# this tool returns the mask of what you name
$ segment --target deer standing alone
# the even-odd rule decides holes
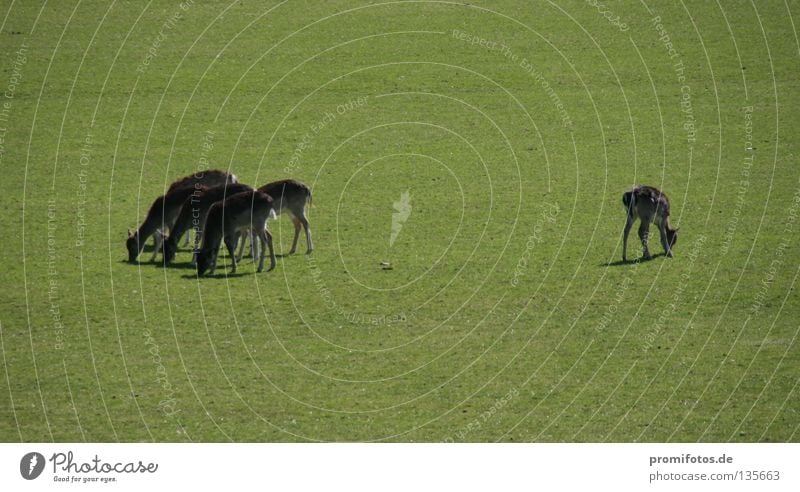
[[[209,210],[213,204],[239,193],[253,190],[250,186],[240,183],[234,183],[205,188],[199,193],[190,195],[183,204],[181,210],[170,231],[169,235],[163,244],[163,262],[168,265],[175,257],[181,237],[190,230],[194,229],[197,243],[202,235]],[[193,253],[192,265],[195,263],[195,254]]]
[[[194,192],[202,189],[206,186],[213,186],[227,183],[236,184],[238,180],[235,175],[219,170],[205,170],[179,179],[172,183],[165,194],[156,199],[151,206],[143,223],[135,232],[128,230],[128,236],[126,243],[130,262],[134,262],[141,252],[147,239],[150,235],[154,235],[154,251],[150,261],[155,261],[158,253],[161,249],[162,241],[175,221],[185,200]]]
[[[627,262],[627,243],[629,232],[637,218],[640,220],[640,226],[638,230],[638,234],[642,243],[644,259],[652,259],[647,244],[650,224],[655,222],[659,229],[661,242],[667,257],[673,257],[672,250],[677,241],[678,229],[672,229],[669,222],[670,210],[670,204],[668,196],[656,188],[642,185],[638,185],[623,194],[622,201],[627,213],[627,218],[624,230],[622,259]]]
[[[212,205],[207,215],[205,227],[202,237],[202,245],[197,257],[198,276],[202,276],[207,272],[212,275],[215,268],[220,245],[224,241],[232,263],[232,273],[236,271],[236,263],[235,248],[241,233],[251,230],[255,231],[262,244],[258,273],[263,270],[265,251],[269,248],[271,264],[269,270],[274,269],[276,262],[272,242],[272,236],[266,229],[266,220],[270,215],[275,217],[272,198],[268,195],[257,190],[252,190],[233,195]]]

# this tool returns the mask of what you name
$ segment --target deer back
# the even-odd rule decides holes
[[[623,194],[623,204],[630,214],[641,219],[652,218],[659,222],[669,217],[670,213],[670,203],[667,195],[662,192],[658,189],[650,186],[640,185]]]
[[[211,170],[200,171],[196,173],[185,176],[173,182],[168,189],[167,193],[181,187],[199,185],[210,187],[226,184],[233,184],[238,183],[237,176],[222,170],[211,169]]]
[[[311,191],[309,187],[303,183],[293,179],[285,179],[266,184],[259,188],[258,191],[265,193],[271,197],[273,201],[273,206],[276,214],[280,214],[284,210],[302,210],[306,204],[311,202]]]

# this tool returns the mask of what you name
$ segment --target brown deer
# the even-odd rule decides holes
[[[129,261],[134,263],[144,247],[146,240],[150,235],[154,236],[154,251],[150,261],[155,261],[158,252],[162,250],[162,243],[168,232],[168,228],[174,221],[186,196],[186,191],[192,192],[206,186],[214,186],[228,183],[235,184],[238,180],[236,176],[225,171],[210,169],[185,176],[173,182],[169,187],[165,195],[158,198],[153,202],[144,222],[135,233],[129,229],[126,244],[129,255]],[[188,235],[186,243],[188,245]]]
[[[171,228],[179,214],[184,203],[192,194],[202,193],[206,188],[201,185],[189,186],[178,188],[156,199],[151,206],[143,223],[135,232],[128,230],[128,237],[126,243],[130,262],[134,263],[144,247],[145,243],[149,236],[155,235],[155,249],[150,261],[154,261],[160,249],[161,239]]]
[[[272,198],[268,195],[257,190],[240,192],[212,205],[207,215],[205,227],[202,237],[202,244],[197,257],[197,266],[198,276],[203,276],[207,272],[212,275],[215,270],[219,247],[224,240],[232,265],[232,273],[236,271],[236,264],[235,247],[241,233],[251,230],[255,231],[261,242],[261,252],[258,273],[263,270],[265,251],[269,248],[271,264],[269,270],[274,269],[276,262],[272,242],[272,236],[266,229],[267,218],[271,215],[275,217]]]
[[[624,230],[622,259],[627,262],[627,242],[629,233],[636,219],[640,219],[640,226],[638,232],[643,248],[643,258],[649,260],[651,256],[647,244],[648,243],[649,229],[651,223],[655,222],[659,229],[661,242],[667,257],[673,257],[672,250],[677,241],[678,229],[672,229],[669,222],[670,206],[668,196],[656,188],[642,185],[638,185],[623,194],[622,201],[627,213],[627,218]]]
[[[295,227],[295,233],[292,246],[288,254],[294,254],[296,250],[301,226],[304,228],[307,244],[307,249],[306,254],[310,254],[313,250],[313,245],[311,237],[310,225],[305,215],[305,206],[312,203],[312,196],[310,188],[306,185],[298,181],[291,179],[287,179],[269,183],[257,189],[273,198],[274,209],[277,216],[286,211],[288,213]]]
[[[233,174],[221,170],[213,169],[201,171],[185,176],[174,181],[167,190],[168,193],[176,189],[188,186],[201,185],[211,187],[226,184],[234,184],[238,183],[238,178]],[[160,251],[159,245],[163,239],[164,231],[157,231],[155,236],[156,244],[155,250]],[[187,234],[184,244],[186,247],[189,243],[189,237]]]
[[[246,191],[253,191],[250,186],[239,183],[234,183],[205,188],[199,193],[190,195],[183,204],[180,212],[163,244],[163,262],[168,265],[175,257],[181,237],[190,230],[195,230],[195,241],[198,242],[204,228],[209,209],[213,204],[233,195]],[[193,253],[192,265],[195,263],[195,254]]]

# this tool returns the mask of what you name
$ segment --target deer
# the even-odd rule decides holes
[[[257,272],[263,271],[265,251],[269,247],[270,259],[270,271],[275,268],[276,262],[271,235],[266,228],[267,217],[276,217],[272,198],[265,193],[255,190],[238,193],[212,205],[208,212],[200,250],[197,255],[197,268],[198,276],[214,273],[220,244],[224,241],[230,257],[232,265],[231,273],[235,273],[237,265],[235,253],[236,245],[242,232],[253,230],[260,240],[262,248]]]
[[[296,250],[301,226],[303,227],[306,236],[307,248],[306,254],[312,253],[313,247],[309,222],[305,215],[305,206],[312,204],[312,194],[310,188],[303,183],[292,179],[285,179],[266,184],[260,187],[259,191],[267,194],[273,198],[274,208],[276,216],[280,215],[284,211],[288,213],[295,227],[295,233],[292,246],[288,254],[294,254]]]
[[[233,174],[221,170],[213,169],[201,171],[185,176],[174,181],[168,188],[167,193],[186,186],[201,185],[211,187],[226,184],[234,184],[238,183],[238,178]],[[156,244],[155,251],[160,250],[159,244],[163,241],[164,237],[163,231],[157,231],[155,236]],[[184,247],[190,243],[188,234],[184,243]]]
[[[144,221],[136,231],[128,230],[128,237],[126,241],[129,262],[134,263],[141,252],[148,237],[154,234],[156,246],[150,261],[155,261],[158,253],[161,249],[161,242],[166,232],[171,228],[180,212],[183,205],[187,198],[194,193],[201,193],[206,187],[199,185],[178,188],[157,198],[150,207]]]
[[[158,252],[162,250],[162,244],[168,232],[168,228],[177,216],[184,199],[187,190],[192,191],[201,187],[212,186],[228,183],[234,184],[239,181],[236,176],[224,171],[211,169],[197,172],[183,177],[173,182],[169,187],[166,193],[155,200],[151,206],[144,223],[135,233],[129,229],[126,244],[129,255],[129,262],[134,263],[141,252],[147,239],[150,235],[154,235],[154,252],[150,260],[155,262]],[[167,199],[167,208],[163,207]],[[188,244],[188,235],[184,244]]]
[[[190,230],[195,230],[195,242],[199,243],[209,210],[212,205],[230,196],[246,191],[252,191],[253,187],[240,183],[233,183],[204,188],[200,193],[194,193],[185,200],[178,216],[163,244],[163,261],[167,266],[174,259],[181,237]],[[192,264],[196,263],[196,246],[193,253]]]
[[[627,243],[629,232],[637,218],[641,221],[638,232],[643,248],[643,257],[647,260],[652,258],[648,249],[648,240],[650,224],[655,222],[659,229],[661,242],[667,257],[673,258],[673,248],[677,241],[678,229],[672,229],[669,222],[670,210],[670,203],[666,194],[656,188],[643,185],[638,185],[623,194],[622,201],[627,213],[627,218],[624,230],[622,255],[623,261],[627,261]]]
[[[310,188],[303,183],[292,179],[286,179],[269,183],[257,189],[273,198],[274,209],[276,217],[286,210],[295,226],[295,233],[292,246],[288,254],[294,254],[297,247],[301,225],[305,230],[307,245],[307,255],[313,251],[313,245],[311,237],[310,225],[305,215],[305,206],[312,203],[312,196]],[[243,236],[237,260],[241,262],[247,236]],[[256,243],[251,240],[251,251],[254,262],[257,255],[257,248],[252,247]],[[252,231],[254,237],[256,231]]]

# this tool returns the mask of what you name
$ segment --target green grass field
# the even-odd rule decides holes
[[[800,297],[798,293],[800,210],[799,122],[800,46],[795,28],[800,2],[619,2],[549,1],[410,2],[312,1],[182,2],[5,2],[0,12],[2,49],[0,163],[2,178],[0,332],[0,441],[797,441],[800,436]],[[225,168],[253,186],[291,176],[312,187],[314,254],[280,257],[275,271],[258,274],[249,259],[230,277],[225,253],[215,276],[197,280],[184,249],[170,269],[151,263],[149,246],[137,264],[126,263],[125,232],[139,225],[151,203],[173,179],[209,167]],[[622,263],[623,192],[638,182],[660,187],[671,197],[673,224],[681,227],[674,259],[664,258],[653,226],[653,261]],[[288,251],[294,230],[288,217],[270,223],[278,252]],[[641,255],[634,228],[629,256]]]

